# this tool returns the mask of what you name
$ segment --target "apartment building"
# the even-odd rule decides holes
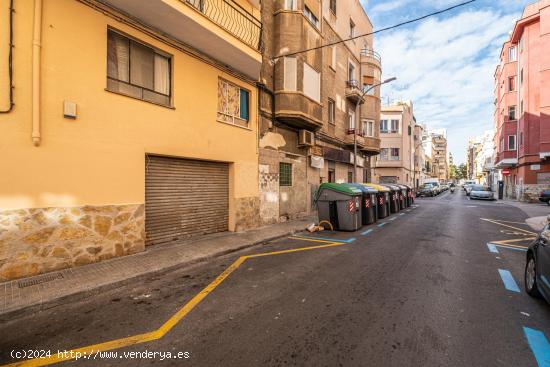
[[[425,173],[426,167],[426,156],[423,145],[423,140],[424,131],[425,127],[421,124],[414,124],[414,149],[413,147],[414,162],[413,185],[417,188],[423,183],[426,177]]]
[[[382,107],[380,121],[381,152],[376,162],[375,177],[375,181],[383,183],[401,183],[413,186],[414,172],[414,138],[413,133],[416,122],[414,117],[412,100],[405,102],[397,102],[392,105]]]
[[[493,144],[494,130],[489,130],[478,136],[469,139],[468,162],[469,178],[476,181],[478,183],[493,186],[493,175],[491,174],[493,167],[494,143]]]
[[[494,123],[495,131],[494,142],[496,150],[495,157],[495,168],[499,170],[499,177],[503,180],[506,197],[528,201],[537,200],[540,190],[550,188],[550,94],[547,89],[550,84],[550,34],[548,30],[550,26],[550,0],[544,0],[528,5],[524,10],[521,18],[516,22],[508,40],[503,45],[500,56],[500,62],[494,73],[495,86],[494,93],[495,98]]]
[[[8,11],[7,1],[1,1],[1,34],[13,37],[13,48],[2,41],[0,83],[0,149],[4,156],[0,178],[0,281],[61,269],[143,251],[146,246],[214,232],[243,230],[259,225],[257,82],[262,64],[260,7],[258,0],[162,0],[136,1],[114,0],[37,0],[15,2],[13,11]]]
[[[437,177],[436,169],[439,166],[434,166],[433,161],[433,157],[435,149],[435,145],[434,140],[428,129],[424,126],[421,137],[422,141],[422,148],[424,156],[423,181],[422,179],[419,184],[423,184],[425,179],[432,179]]]
[[[438,167],[436,169],[437,173],[437,177],[440,182],[447,182],[449,178],[448,166],[447,153],[447,145],[446,132],[438,131],[432,131],[431,133],[434,141],[433,164]]]
[[[332,0],[279,0],[262,3],[263,38],[265,49],[260,82],[260,138],[259,143],[261,223],[273,223],[303,216],[314,211],[313,195],[321,182],[370,181],[370,158],[380,152],[379,132],[380,96],[379,87],[368,89],[381,80],[381,63],[379,55],[373,50],[373,38],[369,36],[306,52],[302,51],[321,45],[340,41],[372,31],[372,25],[359,0],[336,1]],[[358,171],[353,171],[355,161]]]

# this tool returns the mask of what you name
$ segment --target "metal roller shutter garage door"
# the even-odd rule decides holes
[[[145,206],[146,210],[145,225],[148,245],[172,241],[197,235],[228,231],[229,184],[227,163],[201,161],[148,155],[146,159]]]

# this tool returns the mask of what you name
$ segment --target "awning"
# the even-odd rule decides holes
[[[507,158],[509,159],[504,159],[498,162],[494,165],[495,168],[500,169],[506,167],[510,167],[514,166],[518,164],[518,160],[515,158]]]

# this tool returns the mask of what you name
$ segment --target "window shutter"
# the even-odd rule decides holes
[[[129,82],[129,40],[115,32],[108,30],[108,76],[114,79],[120,80],[125,82]]]
[[[152,90],[154,89],[153,77],[154,69],[154,57],[155,55],[152,49],[136,42],[130,40],[130,61],[131,65],[130,72],[130,82],[135,85],[143,87]]]
[[[249,120],[249,92],[243,89],[240,89],[240,118],[247,121]]]
[[[318,102],[320,102],[320,74],[307,64],[304,62],[303,86],[303,91],[305,95],[309,97]]]
[[[284,57],[284,90],[291,91],[297,91],[297,59],[294,57]]]

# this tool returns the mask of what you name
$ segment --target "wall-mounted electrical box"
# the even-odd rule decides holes
[[[64,116],[65,118],[76,119],[77,115],[77,107],[76,103],[68,101],[64,101],[63,110]]]

